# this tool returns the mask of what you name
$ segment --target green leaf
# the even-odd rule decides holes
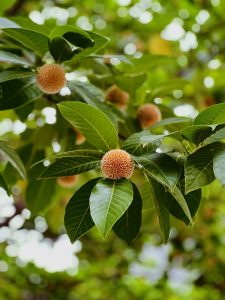
[[[152,177],[156,180],[170,189],[174,189],[180,177],[181,173],[181,169],[175,161],[171,158],[165,154],[157,153],[150,153],[152,154],[148,154],[138,157],[134,157],[134,160],[142,167],[144,172],[149,176]]]
[[[82,186],[72,197],[67,204],[65,213],[64,222],[67,233],[70,239],[71,243],[73,243],[94,226],[94,223],[91,217],[90,210],[89,200],[91,192],[95,186],[99,178],[94,178],[96,179],[91,180]]]
[[[36,215],[40,213],[44,213],[47,209],[52,203],[54,199],[54,197],[55,189],[57,185],[55,179],[51,179],[49,180],[38,180],[30,181],[27,188],[25,198],[28,207],[34,215]]]
[[[149,178],[149,183],[151,191],[151,195],[153,199],[155,206],[158,218],[159,224],[161,230],[164,243],[167,243],[169,237],[170,229],[170,217],[169,213],[163,204],[161,200],[162,194],[163,196],[165,192],[165,188],[160,184],[158,182],[151,178]]]
[[[90,209],[92,218],[95,224],[102,235],[105,238],[113,226],[117,221],[125,212],[131,204],[133,197],[133,190],[131,182],[127,179],[115,180],[101,179],[92,191],[90,198]]]
[[[8,29],[3,29],[3,33],[4,32],[13,39],[15,40],[27,48],[33,50],[36,54],[42,58],[48,50],[48,44],[49,40],[47,36],[43,34],[33,30],[31,30],[20,28],[12,28]]]
[[[128,75],[127,74],[123,75],[120,75],[116,76],[115,80],[117,84],[119,87],[127,92],[132,95],[135,95],[136,91],[139,87],[143,85],[147,78],[147,75],[144,73],[140,74]]]
[[[214,143],[203,147],[197,150],[193,153],[189,155],[185,163],[185,189],[186,193],[196,190],[202,187],[211,183],[215,178],[213,171],[213,162],[214,152],[220,148],[222,144],[218,143]]]
[[[144,147],[142,142],[141,139],[143,137],[152,136],[152,134],[147,130],[145,130],[131,135],[126,139],[122,146],[122,148],[131,154],[138,156],[143,154],[148,153],[159,146],[159,139],[156,139],[153,143],[149,144]]]
[[[101,157],[105,154],[100,151],[94,150],[74,150],[76,151],[72,151],[66,152],[50,157],[50,159],[56,158],[56,161],[46,168],[44,172],[41,174],[40,178],[45,178],[65,176],[69,176],[79,174],[100,167]]]
[[[194,121],[194,125],[203,125],[220,124],[224,124],[225,122],[225,103],[221,103],[219,104],[213,105],[203,111],[196,117]]]
[[[172,137],[176,138],[176,135],[179,139],[180,134],[178,130],[177,132],[169,133],[170,134],[157,135],[149,133],[148,135],[144,136],[143,136],[140,138],[141,142],[145,148],[146,145],[152,145],[157,144],[155,143],[161,144],[161,141],[162,142],[164,138],[168,137]]]
[[[26,172],[23,164],[21,160],[15,151],[8,146],[5,142],[1,141],[0,142],[0,155],[2,155],[4,159],[5,159],[15,168],[22,178],[26,178]]]
[[[109,39],[96,33],[92,32],[86,31],[91,38],[93,41],[94,39],[94,45],[91,47],[87,48],[83,50],[78,54],[74,55],[74,56],[71,60],[67,62],[68,64],[77,62],[78,61],[85,58],[91,54],[94,53],[98,52],[101,49],[109,42]]]
[[[225,138],[225,127],[221,127],[223,128],[220,127],[225,125],[220,125],[218,126],[217,126],[210,136],[209,136],[204,140],[204,144],[208,144],[216,142],[223,141]]]
[[[189,210],[189,208],[183,195],[179,189],[177,188],[179,187],[175,187],[174,189],[169,191],[173,196],[174,198],[182,209],[188,219],[192,225],[192,223],[193,223],[191,214]]]
[[[35,80],[32,78],[28,79],[17,79],[4,82],[0,84],[1,93],[0,96],[0,110],[5,110],[19,107],[23,105],[31,102],[42,96],[42,92],[40,90],[37,86]]]
[[[136,186],[132,183],[133,187],[133,200],[131,204],[126,211],[120,218],[113,227],[113,229],[117,236],[126,241],[129,246],[136,238],[140,230],[141,225],[142,211],[142,199],[140,194],[139,191]]]
[[[188,225],[190,222],[189,218],[187,217],[182,208],[175,198],[174,199],[173,195],[168,192],[164,192],[166,193],[161,196],[161,200],[163,204],[169,212],[172,215],[176,218],[182,220]],[[190,212],[192,218],[194,217],[199,207],[201,199],[201,189],[190,192],[186,196],[182,193]]]
[[[185,128],[181,131],[181,135],[187,140],[197,145],[201,143],[204,140],[211,134],[213,129],[212,128],[211,126],[203,125],[192,125],[192,126]]]
[[[3,62],[15,64],[26,66],[29,66],[30,64],[30,63],[21,57],[15,54],[13,54],[9,52],[1,50],[0,51],[0,62]]]
[[[31,70],[21,69],[7,69],[9,70],[5,70],[0,73],[0,83],[7,81],[8,81],[16,79],[29,78],[34,76],[34,72],[30,71]]]
[[[224,147],[221,146],[221,149],[217,150],[213,159],[213,170],[216,178],[220,181],[224,188],[225,186],[225,171],[224,167],[225,151]]]
[[[88,142],[100,150],[107,151],[111,149],[117,148],[118,140],[117,132],[115,128],[111,122],[105,114],[96,108],[84,103],[78,102],[71,102],[67,101],[69,102],[64,102],[58,105],[60,111],[64,118],[68,121],[80,132],[85,136]]]
[[[70,46],[66,40],[63,38],[58,36],[54,38],[49,42],[49,50],[51,55],[52,55],[56,62],[63,62],[63,61],[71,59],[74,54]]]

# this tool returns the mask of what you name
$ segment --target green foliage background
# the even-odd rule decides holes
[[[47,8],[59,7],[58,20],[53,17],[45,20],[46,32],[60,24],[75,25],[97,33],[110,39],[105,49],[100,50],[96,59],[87,59],[79,63],[82,53],[78,54],[68,65],[77,70],[76,79],[87,76],[92,86],[87,86],[79,81],[69,87],[75,90],[77,98],[95,106],[101,96],[97,87],[104,90],[114,82],[131,94],[134,107],[129,107],[129,114],[134,120],[137,107],[146,101],[151,103],[156,97],[164,119],[175,117],[173,110],[183,104],[190,105],[192,114],[203,110],[213,104],[222,104],[214,116],[224,121],[224,43],[225,3],[219,0],[201,1],[96,1],[89,0],[79,1],[13,1],[1,0],[0,14],[34,31],[37,25],[26,23],[21,17],[47,16]],[[193,226],[187,226],[173,217],[171,223],[172,230],[168,245],[163,246],[153,205],[154,200],[144,196],[145,192],[143,188],[143,218],[141,234],[130,248],[112,232],[104,242],[95,228],[80,239],[82,243],[82,249],[77,255],[79,259],[79,266],[76,275],[65,272],[49,272],[31,263],[24,265],[13,255],[9,255],[10,238],[0,244],[0,299],[142,299],[200,299],[223,299],[225,287],[224,234],[225,193],[220,181],[224,184],[222,159],[219,151],[215,173],[219,179],[202,189],[202,201]],[[42,96],[41,92],[35,89],[34,81],[29,70],[21,70],[19,66],[31,67],[41,65],[42,56],[46,51],[46,40],[41,36],[36,36],[39,45],[33,46],[33,34],[20,42],[32,49],[36,56],[13,40],[13,31],[5,28],[5,34],[0,35],[0,61],[9,61],[19,67],[16,73],[22,86],[29,86],[29,93],[14,95],[10,92],[16,87],[5,78],[16,75],[12,72],[0,76],[3,92],[8,91],[7,101],[1,101],[0,108],[5,110],[0,111],[0,121],[8,120],[26,123],[26,130],[18,134],[15,129],[3,130],[1,149],[9,145],[16,150],[26,168],[49,155],[54,154],[52,142],[60,142],[61,150],[75,150],[76,136],[70,126],[59,114],[56,124],[48,124],[42,111],[47,105],[53,108],[58,101],[57,97]],[[100,175],[97,171],[87,172],[81,175],[75,187],[68,190],[57,185],[55,179],[36,181],[36,174],[42,172],[40,164],[28,171],[29,187],[22,178],[25,172],[17,157],[11,157],[17,172],[3,161],[4,176],[15,199],[16,214],[21,214],[24,208],[24,194],[27,189],[27,206],[33,213],[18,231],[25,229],[30,230],[35,228],[35,215],[41,213],[47,221],[48,227],[41,235],[54,242],[64,232],[63,219],[65,207],[71,195],[90,179]],[[201,149],[202,141],[207,145],[224,139],[223,125],[213,136],[210,125],[215,121],[202,114],[194,120],[194,127],[183,128],[189,125],[189,119],[181,119],[179,124],[170,124],[165,128],[170,132],[183,129],[182,136],[187,139],[182,145],[189,153],[195,150],[196,144],[200,152],[196,159],[197,165],[209,158],[209,148]],[[156,252],[159,256],[163,248],[170,253],[160,258],[167,264],[155,282],[149,274],[157,263],[151,255]],[[177,24],[184,29],[183,38],[176,38],[177,32],[172,26],[172,37],[169,41],[161,38],[166,27],[170,24]],[[164,149],[180,150],[181,144],[168,138],[163,141]],[[183,269],[192,275],[183,284],[178,280]],[[121,129],[126,138],[131,134],[130,128],[136,133],[135,121],[130,127]],[[214,174],[205,173],[203,186],[214,180]],[[0,229],[10,226],[10,218],[2,218],[0,222]],[[139,169],[135,174],[135,184],[142,184]],[[121,116],[118,112],[108,117],[115,123]],[[171,283],[172,271],[178,270],[173,281],[178,282],[175,286]],[[59,56],[53,43],[52,56],[60,60]],[[18,104],[22,97],[27,105],[20,108]],[[162,134],[161,128],[154,128],[154,134]],[[116,63],[108,65],[107,58],[113,59]],[[187,40],[195,41],[186,49]],[[105,61],[101,58],[101,54],[109,54]],[[195,170],[190,168],[186,171],[195,175]],[[65,44],[65,56],[70,57]],[[131,77],[121,73],[124,69]],[[108,112],[103,105],[100,110]],[[72,100],[69,95],[63,99]],[[134,60],[134,64],[129,64],[129,60]],[[140,8],[145,15],[141,17]],[[47,198],[49,206],[44,205]],[[181,107],[183,113],[187,107]],[[98,44],[103,41],[98,37]],[[1,71],[5,68],[0,63]],[[149,142],[148,135],[144,140]],[[144,249],[148,255],[143,255]],[[143,52],[147,58],[141,56]]]

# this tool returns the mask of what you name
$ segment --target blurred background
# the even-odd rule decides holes
[[[154,210],[147,209],[139,237],[130,248],[111,233],[104,242],[96,230],[92,230],[78,241],[71,245],[63,227],[63,218],[65,206],[69,198],[88,178],[92,178],[93,174],[89,173],[80,176],[72,187],[58,183],[48,211],[44,214],[34,217],[24,203],[22,196],[26,183],[18,180],[11,188],[13,198],[8,196],[4,190],[0,188],[0,299],[19,300],[82,300],[126,299],[161,300],[195,299],[200,300],[223,300],[225,291],[225,258],[224,254],[225,240],[225,192],[217,181],[203,189],[203,200],[193,227],[186,227],[183,223],[173,219],[169,243],[164,246],[160,235]],[[103,1],[85,0],[81,1],[71,0],[46,1],[24,0],[0,0],[0,14],[5,17],[26,16],[38,24],[54,25],[71,24],[107,36],[111,39],[105,51],[109,55],[124,55],[138,59],[147,53],[152,59],[152,65],[145,86],[158,87],[162,86],[165,91],[165,97],[155,97],[155,103],[167,106],[177,115],[194,117],[199,111],[211,105],[225,101],[225,65],[225,0],[176,0],[166,1],[144,0],[111,0]],[[0,112],[0,135],[14,145],[18,145],[28,129],[40,128],[35,138],[40,141],[39,150],[51,142],[41,138],[45,125],[54,124],[56,111],[51,107],[45,107],[28,116],[27,121],[19,120],[13,111]],[[178,84],[169,96],[166,91],[171,78],[188,79],[188,83],[180,90]],[[50,144],[55,153],[60,151],[60,144],[54,139]],[[89,79],[96,84],[101,85],[100,79],[89,73]],[[117,65],[119,59],[111,57],[111,64]],[[141,88],[138,96],[143,97]],[[82,80],[84,74],[78,73]]]

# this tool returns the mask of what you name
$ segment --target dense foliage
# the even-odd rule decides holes
[[[210,299],[219,299],[224,289],[222,269],[224,265],[222,222],[225,171],[223,165],[225,154],[225,113],[223,71],[223,26],[225,18],[223,1],[108,1],[104,3],[96,1],[66,1],[43,3],[36,1],[3,1],[0,11],[2,15],[0,19],[0,119],[2,127],[0,144],[1,164],[0,186],[14,198],[17,216],[27,207],[32,217],[22,225],[28,230],[33,228],[33,221],[38,215],[45,216],[49,227],[42,235],[53,240],[66,231],[72,244],[80,238],[86,251],[79,253],[84,266],[75,279],[64,272],[52,276],[33,265],[28,265],[23,269],[15,265],[1,284],[7,288],[1,292],[4,297],[31,299],[106,299],[116,299],[111,296],[118,287],[117,299],[171,299],[191,299],[207,299],[210,290]],[[193,273],[191,281],[200,287],[181,293],[176,287],[177,298],[172,298],[172,287],[163,279],[173,277],[166,267],[156,283],[150,286],[142,268],[141,277],[130,276],[143,267],[147,262],[142,258],[147,243],[158,245],[158,250],[171,248],[166,259],[175,267],[179,265],[179,256],[195,270],[197,263],[201,272]],[[30,276],[30,282],[37,286],[37,291],[26,290],[27,272],[40,273],[38,278]],[[15,272],[21,272],[22,278],[8,294],[15,279]],[[169,241],[167,248],[160,248],[159,231],[165,244]],[[2,229],[10,225],[10,218],[1,222]],[[4,259],[9,264],[16,263],[4,253]],[[86,297],[87,290],[94,287],[96,291]],[[47,293],[40,289],[46,285],[42,282],[48,282]],[[137,250],[129,249],[118,237]],[[60,289],[58,282],[65,281],[64,289]],[[19,296],[21,287],[25,287],[24,295]],[[113,280],[104,287],[104,280]],[[85,266],[86,261],[90,261],[91,267]],[[207,268],[212,268],[212,274],[208,274]],[[89,284],[84,280],[92,276]],[[157,220],[160,230],[155,226]]]

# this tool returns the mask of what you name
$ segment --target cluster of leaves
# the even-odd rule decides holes
[[[98,55],[94,54],[106,45],[108,39],[98,34],[85,31],[70,25],[65,25],[54,28],[38,25],[25,18],[16,17],[12,19],[0,18],[0,25],[2,29],[0,57],[1,65],[0,81],[1,85],[0,110],[15,109],[16,116],[25,121],[34,109],[57,104],[58,114],[54,132],[47,132],[46,141],[42,135],[46,128],[38,133],[25,136],[26,143],[18,153],[27,167],[29,184],[25,192],[25,197],[29,207],[35,214],[43,211],[49,204],[55,188],[57,177],[74,175],[93,170],[97,170],[95,178],[85,183],[71,198],[66,209],[65,218],[65,226],[72,243],[95,225],[104,237],[113,228],[116,234],[130,244],[138,235],[141,224],[142,203],[151,198],[154,202],[164,240],[168,240],[170,229],[170,214],[188,224],[192,222],[200,204],[202,187],[211,183],[217,177],[224,186],[225,176],[222,166],[224,151],[223,141],[225,132],[224,104],[217,104],[205,110],[194,119],[175,117],[172,110],[163,105],[159,106],[164,119],[143,132],[136,119],[137,106],[145,102],[153,102],[155,97],[171,94],[175,89],[182,88],[187,82],[183,79],[171,80],[149,90],[149,81],[148,70],[157,64],[163,64],[165,58],[159,57],[153,61],[152,56],[144,56],[139,59],[129,59],[123,56]],[[42,64],[43,58],[62,63],[69,73],[78,68],[84,69],[91,83],[83,83],[78,80],[67,82],[71,95],[64,97],[59,95],[47,96],[42,93],[36,84],[35,69]],[[133,157],[140,182],[149,190],[143,198],[143,190],[135,178],[115,180],[99,178],[99,170],[101,159],[105,152],[119,147],[127,151]],[[45,149],[55,137],[60,141],[67,129],[71,127],[65,120],[86,137],[86,143],[76,148],[67,142],[62,153],[51,156],[47,159],[54,162],[46,168],[42,163],[37,164],[30,170],[32,164],[46,157]],[[130,94],[130,102],[125,113],[104,101],[104,89],[115,83]],[[25,170],[16,154],[2,142],[1,151],[9,162],[25,177]],[[118,68],[110,62],[113,57],[120,61]],[[6,167],[3,171],[6,181],[10,170]],[[88,74],[91,68],[96,74]],[[2,186],[6,187],[7,183],[2,181]]]

